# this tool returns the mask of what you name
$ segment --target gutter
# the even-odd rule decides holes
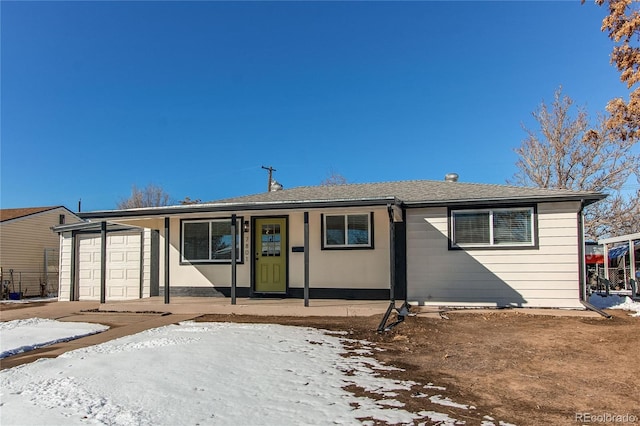
[[[484,198],[476,198],[449,200],[417,201],[403,201],[404,205],[409,208],[468,206],[470,205],[479,206],[514,205],[528,203],[535,203],[575,201],[580,201],[582,208],[606,198],[607,194],[594,193],[593,197],[576,199],[576,196],[567,195],[551,196],[510,197]]]
[[[165,216],[175,214],[193,213],[213,211],[222,212],[268,210],[279,210],[307,208],[334,208],[369,206],[385,206],[391,202],[396,203],[399,201],[394,197],[380,197],[382,198],[327,200],[280,201],[244,203],[216,203],[182,206],[175,206],[144,208],[127,210],[111,210],[80,213],[79,216],[84,219],[99,218],[118,218],[142,216]]]

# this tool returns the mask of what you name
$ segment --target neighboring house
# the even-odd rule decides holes
[[[0,266],[2,270],[2,282],[9,287],[9,291],[13,293],[22,293],[23,297],[38,296],[44,294],[57,293],[58,285],[58,260],[59,236],[53,231],[51,227],[72,223],[77,223],[83,221],[76,214],[62,206],[5,209],[0,210]]]
[[[81,213],[81,217],[93,221],[92,247],[112,236],[131,234],[137,242],[128,253],[118,252],[117,258],[129,257],[140,266],[137,272],[130,269],[132,298],[164,294],[167,303],[170,295],[229,296],[233,287],[238,297],[283,297],[302,298],[307,283],[310,298],[389,299],[392,287],[394,298],[421,305],[554,307],[579,308],[585,295],[582,208],[605,197],[599,193],[440,181],[403,181],[382,183],[302,187],[235,198],[204,204]],[[100,263],[87,266],[84,251],[87,230],[81,226],[57,227],[61,235],[61,249],[65,258],[74,259],[61,281],[60,300],[111,299],[109,274],[99,283],[82,284],[86,268],[110,270],[109,247],[102,254]],[[232,262],[232,217],[236,219],[236,261]],[[117,298],[127,298],[119,289]]]

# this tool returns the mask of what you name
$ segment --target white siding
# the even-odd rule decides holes
[[[476,250],[448,250],[448,220],[446,208],[409,209],[407,213],[407,265],[408,299],[414,303],[430,305],[486,306],[564,307],[571,308],[581,307],[579,300],[579,265],[577,215],[579,203],[546,203],[538,205],[538,221],[539,247],[532,249]]]
[[[151,269],[151,232],[148,228],[143,231],[143,242],[144,244],[142,252],[143,259],[142,260],[142,270],[141,272],[143,281],[142,284],[142,297],[150,297]]]
[[[6,221],[0,224],[0,264],[2,268],[4,281],[10,279],[9,271],[13,268],[13,275],[15,291],[17,292],[20,283],[24,297],[40,295],[40,283],[45,281],[45,277],[49,276],[47,291],[58,292],[58,283],[57,268],[55,263],[49,265],[48,274],[45,274],[44,251],[48,249],[48,256],[57,256],[60,248],[60,243],[58,234],[52,231],[52,227],[59,225],[60,215],[65,214],[65,222],[69,224],[81,222],[79,218],[64,208],[60,207],[50,210]]]
[[[61,234],[59,239],[60,245],[59,268],[59,278],[58,301],[70,301],[71,291],[71,284],[72,275],[71,271],[72,265],[72,239],[71,232],[68,232]]]

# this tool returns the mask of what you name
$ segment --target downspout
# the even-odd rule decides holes
[[[580,209],[578,213],[578,245],[579,267],[579,295],[580,301],[587,301],[586,275],[585,243],[584,232],[584,202],[582,199]]]
[[[584,200],[582,200],[579,212],[578,213],[578,244],[579,266],[579,295],[580,303],[587,309],[597,313],[610,320],[612,316],[589,303],[586,298],[587,294],[586,283],[586,265],[585,252],[584,229]]]
[[[387,208],[389,218],[389,241],[390,263],[390,303],[377,330],[379,332],[387,331],[404,321],[405,317],[409,314],[409,307],[406,302],[399,308],[396,307],[395,293],[396,281],[395,260],[396,256],[395,249],[395,222],[402,219],[397,217],[399,206],[397,201],[393,205],[388,203]],[[387,322],[393,310],[397,310],[397,320],[387,326]]]
[[[237,255],[236,251],[237,239],[236,231],[237,223],[237,216],[234,212],[231,217],[231,304],[236,306],[236,298],[237,276],[237,261],[236,257]]]

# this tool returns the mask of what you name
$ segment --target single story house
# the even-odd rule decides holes
[[[174,295],[362,299],[398,299],[421,305],[452,306],[531,307],[581,308],[585,296],[582,215],[584,207],[606,197],[600,193],[467,183],[449,179],[444,181],[415,180],[379,183],[299,187],[200,204],[81,213],[90,223],[60,226],[61,276],[60,300],[110,300],[164,295],[167,304]]]
[[[52,227],[67,224],[83,222],[81,218],[64,206],[48,206],[44,207],[13,208],[0,210],[0,273],[2,284],[9,292],[27,297],[56,293],[58,288],[58,253],[60,242],[58,234],[52,231]]]

